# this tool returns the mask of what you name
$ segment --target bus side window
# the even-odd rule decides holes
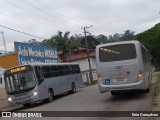
[[[38,82],[40,83],[44,80],[42,71],[40,67],[35,67],[35,71]]]

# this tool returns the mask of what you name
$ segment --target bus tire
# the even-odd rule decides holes
[[[76,92],[75,82],[74,84],[73,82],[71,86],[72,90],[70,91],[68,92],[72,94]]]
[[[150,92],[150,88],[148,88],[143,91],[146,93]]]
[[[119,94],[115,91],[111,91],[111,95],[117,95]]]
[[[27,103],[22,105],[25,107],[30,107],[31,105],[31,103]]]
[[[53,90],[48,90],[48,97],[47,101],[50,102],[52,102],[54,98],[54,95]]]

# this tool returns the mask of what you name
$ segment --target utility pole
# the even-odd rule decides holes
[[[2,34],[4,46],[5,52],[6,54],[6,46],[5,41],[4,32],[2,30],[1,34]]]
[[[89,65],[89,72],[90,80],[90,84],[94,83],[93,82],[93,79],[92,70],[91,66],[89,53],[88,44],[86,36],[87,32],[87,31],[85,30],[89,28],[93,26],[91,25],[92,26],[87,27],[89,26],[83,27],[81,27],[84,31],[85,42],[86,46],[87,53],[87,57]]]

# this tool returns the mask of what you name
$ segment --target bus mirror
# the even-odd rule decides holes
[[[41,81],[45,80],[41,78],[42,79],[38,79],[38,82],[39,84],[43,82]]]
[[[41,82],[43,81],[43,80],[42,78],[37,81]]]

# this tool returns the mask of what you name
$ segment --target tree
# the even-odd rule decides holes
[[[153,27],[152,28],[145,31],[136,35],[135,38],[136,39],[140,41],[150,52],[153,58],[153,63],[156,68],[156,70],[159,70],[160,68],[160,51],[159,53],[160,49],[160,43],[159,45],[160,39],[160,25],[159,23],[157,24]]]
[[[107,43],[108,41],[107,42],[108,39],[105,35],[101,34],[96,37],[96,38],[98,42],[103,43]]]
[[[134,38],[134,33],[136,32],[129,30],[124,31],[124,34],[121,35],[121,41],[133,40]]]
[[[70,32],[65,32],[63,36],[63,34],[60,30],[55,36],[51,37],[52,38],[48,40],[47,43],[50,43],[51,47],[53,47],[57,48],[57,49],[62,51],[62,55],[61,56],[64,62],[70,61],[69,60],[70,53],[69,55],[69,53],[71,49],[75,49],[78,47],[71,41],[71,37],[69,37]]]
[[[40,42],[35,39],[30,39],[32,40],[28,40],[29,45],[30,44],[37,45],[41,45],[41,42]]]
[[[121,35],[117,33],[112,36],[114,41],[116,41],[114,42],[120,41],[121,36],[119,36]]]
[[[88,36],[86,37],[88,44],[88,49],[95,49],[96,45],[100,44],[99,40],[98,42],[97,39],[92,36]],[[85,37],[83,37],[80,43],[82,45],[85,47],[86,47],[86,42]]]

